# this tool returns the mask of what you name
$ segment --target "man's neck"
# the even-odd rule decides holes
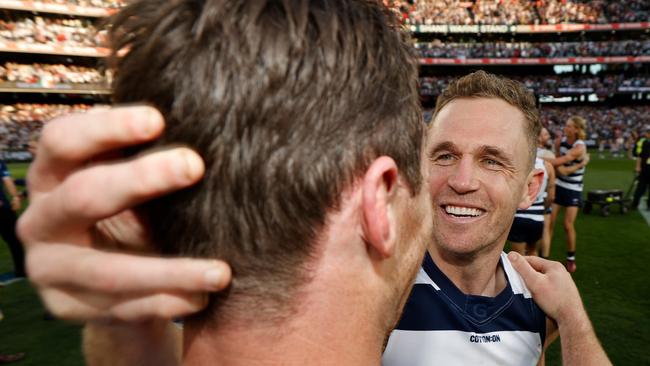
[[[500,293],[506,286],[507,282],[505,274],[500,262],[500,255],[502,251],[503,245],[494,248],[477,254],[467,255],[459,255],[452,253],[447,253],[436,248],[431,245],[428,250],[435,264],[459,290],[468,295],[477,295],[490,297],[494,297]]]
[[[283,324],[271,325],[226,326],[215,329],[185,329],[184,340],[184,365],[226,365],[231,366],[246,365],[250,366],[295,365],[379,365],[380,361],[382,342],[361,330],[368,329],[367,324],[360,324],[355,321],[354,316],[344,320],[346,314],[354,313],[350,308],[337,313],[325,310],[316,317],[304,317],[299,315]]]
[[[338,214],[330,217],[330,228],[322,240],[327,241],[317,263],[312,266],[312,278],[302,291],[295,308],[299,309],[284,320],[278,323],[233,320],[210,328],[186,327],[184,337],[184,365],[226,365],[230,366],[283,365],[341,365],[380,365],[384,342],[397,319],[397,314],[390,314],[389,302],[379,300],[388,296],[385,281],[375,281],[374,267],[368,267],[366,247],[363,243],[353,244],[352,240],[358,240],[357,225],[349,225],[358,215],[349,205]]]

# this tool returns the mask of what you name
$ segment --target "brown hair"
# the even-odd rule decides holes
[[[165,253],[224,259],[232,266],[234,277],[229,291],[213,295],[208,313],[219,315],[227,310],[240,316],[267,319],[289,313],[301,285],[309,280],[309,260],[318,256],[315,245],[329,211],[337,209],[342,192],[361,176],[373,159],[384,154],[393,158],[413,193],[421,186],[420,153],[423,136],[423,126],[417,88],[417,64],[412,48],[392,17],[379,2],[361,0],[347,1],[266,0],[262,1],[216,0],[139,0],[128,6],[112,20],[111,36],[114,52],[129,49],[124,58],[113,58],[117,70],[114,85],[114,102],[147,102],[159,109],[167,121],[166,133],[155,145],[188,144],[198,151],[207,163],[205,177],[197,186],[157,200],[146,207],[153,228],[154,241]]]
[[[574,125],[578,132],[577,135],[578,139],[583,140],[586,138],[586,120],[583,118],[579,116],[572,116],[566,121],[569,122],[573,122]]]
[[[490,74],[484,71],[480,70],[460,78],[452,82],[437,99],[435,108],[432,119],[433,122],[441,109],[453,100],[461,98],[498,98],[519,109],[523,114],[526,122],[524,131],[528,140],[530,168],[534,166],[538,136],[542,127],[539,116],[539,111],[536,105],[536,100],[532,92],[529,90],[520,82]]]

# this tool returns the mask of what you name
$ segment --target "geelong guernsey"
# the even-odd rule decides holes
[[[537,157],[535,161],[535,169],[539,169],[543,170],[544,175],[543,179],[542,184],[534,202],[528,209],[522,210],[518,209],[515,214],[515,218],[516,217],[527,219],[539,222],[544,222],[544,200],[547,195],[546,188],[548,184],[548,174],[545,167],[543,159]]]
[[[532,299],[530,293],[520,277],[512,267],[505,253],[501,254],[501,263],[507,279],[507,287],[494,298],[481,296],[465,295],[441,272],[427,253],[399,324],[391,334],[381,363],[387,366],[476,365],[495,365],[508,366],[536,365],[541,354],[546,331],[546,316]]]
[[[556,185],[563,188],[574,191],[582,192],[583,188],[583,182],[585,169],[584,167],[567,176],[563,176],[558,174],[556,180]],[[580,145],[585,145],[584,141],[579,139],[575,141],[572,145],[567,142],[564,137],[561,142],[560,149],[560,156],[566,155],[569,150],[575,146]],[[583,161],[581,159],[575,159],[575,160],[565,163],[564,166],[570,167]]]

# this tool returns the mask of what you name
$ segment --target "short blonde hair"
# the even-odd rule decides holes
[[[542,127],[539,116],[539,110],[536,104],[536,99],[532,92],[525,87],[525,85],[517,81],[497,76],[480,70],[460,78],[452,82],[442,93],[437,99],[435,108],[432,119],[433,122],[440,111],[453,100],[463,98],[497,98],[504,101],[520,110],[524,116],[525,120],[524,130],[528,141],[530,168],[534,165],[537,147],[537,139]]]
[[[574,126],[577,128],[578,132],[578,139],[583,140],[586,138],[586,124],[587,124],[585,119],[579,116],[572,116],[566,121],[569,122],[573,122]]]

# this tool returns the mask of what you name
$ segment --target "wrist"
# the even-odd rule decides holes
[[[592,329],[591,323],[585,310],[581,303],[578,305],[559,313],[557,319],[555,319],[561,334],[568,334],[568,333],[577,335],[581,334],[590,333]]]

